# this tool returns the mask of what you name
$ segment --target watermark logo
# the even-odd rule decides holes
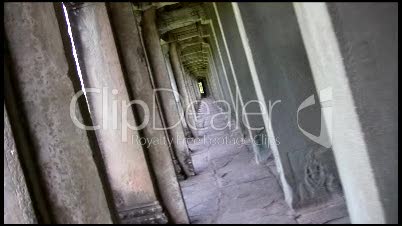
[[[185,107],[182,96],[176,91],[168,89],[155,89],[153,93],[151,106],[142,100],[137,99],[130,101],[116,89],[110,89],[109,87],[97,88],[85,88],[85,93],[82,91],[77,92],[73,97],[70,103],[70,116],[74,125],[83,130],[117,130],[121,135],[122,142],[127,142],[130,135],[129,130],[137,131],[149,127],[153,130],[169,130],[179,127],[187,127],[192,131],[201,131],[211,129],[215,131],[229,131],[238,130],[240,125],[250,131],[258,131],[265,130],[266,126],[263,122],[250,124],[250,118],[257,115],[260,119],[268,116],[268,123],[272,123],[273,110],[276,105],[283,104],[281,100],[269,101],[268,109],[264,103],[258,100],[253,100],[243,103],[243,106],[238,102],[233,106],[224,100],[212,100],[215,107],[211,109],[211,105],[203,101],[196,100],[191,102],[189,101]],[[300,125],[299,112],[304,109],[316,104],[315,96],[311,95],[300,104],[295,113],[297,121],[297,125],[300,132],[313,141],[327,148],[331,147],[331,135],[332,109],[331,101],[332,99],[332,90],[330,87],[319,91],[319,104],[321,105],[320,132],[318,137],[309,132]],[[76,114],[77,100],[84,94],[86,94],[92,119],[96,125],[92,126],[86,126],[77,118]],[[136,141],[141,145],[172,144],[172,140],[157,138],[143,138],[137,136]],[[171,95],[170,102],[160,107],[156,100],[162,96]],[[163,118],[169,118],[168,123],[156,123],[156,119],[161,116],[161,112],[164,112]],[[134,119],[132,110],[141,111],[141,119]],[[256,112],[249,112],[246,108],[252,105],[254,103],[254,108],[259,110]],[[268,138],[271,134],[267,130]],[[255,141],[243,141],[251,143]],[[240,143],[236,141],[232,143]]]
[[[321,127],[319,136],[316,136],[308,132],[301,127],[299,121],[299,113],[302,109],[306,108],[315,104],[315,99],[314,95],[309,96],[308,98],[301,103],[297,110],[297,121],[298,127],[303,134],[314,142],[319,144],[329,149],[332,145],[332,117],[332,87],[327,87],[329,88],[324,89],[319,92],[321,105],[324,105],[321,109],[321,115],[320,119]]]

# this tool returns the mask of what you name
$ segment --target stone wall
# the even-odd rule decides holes
[[[288,203],[294,208],[298,208],[326,201],[331,198],[333,194],[339,194],[341,190],[336,168],[331,148],[327,148],[316,143],[303,134],[300,128],[312,134],[318,134],[321,128],[320,113],[320,105],[316,104],[299,112],[300,106],[305,100],[313,95],[317,98],[317,93],[312,76],[308,60],[292,4],[288,3],[258,3],[238,4],[239,16],[243,23],[242,27],[235,18],[232,6],[228,3],[218,3],[217,8],[222,25],[227,44],[230,48],[231,59],[238,62],[232,63],[237,79],[243,79],[258,80],[256,88],[262,95],[257,97],[256,93],[244,92],[251,98],[265,101],[265,105],[269,110],[269,101],[273,105],[275,101],[279,101],[274,107],[269,119],[264,119],[265,128],[269,128],[267,121],[271,120],[273,129],[266,132],[275,140],[276,146],[273,151],[276,158],[277,166]],[[249,47],[235,48],[245,43],[241,42],[239,32],[245,32]],[[245,55],[245,48],[249,48],[254,62],[249,62]],[[250,76],[250,64],[256,69],[254,77]],[[248,81],[242,81],[237,84],[243,84]],[[261,124],[264,120],[255,120]],[[239,85],[241,93],[243,85]],[[249,83],[248,88],[254,85]],[[264,117],[268,117],[267,113]]]
[[[333,90],[332,119],[333,147],[348,206],[349,212],[353,223],[397,223],[398,200],[397,171],[398,166],[397,111],[397,78],[398,14],[397,4],[389,3],[340,3],[318,4],[296,3],[295,7],[313,72],[315,83],[320,90],[330,86]],[[317,51],[323,48],[327,51]]]

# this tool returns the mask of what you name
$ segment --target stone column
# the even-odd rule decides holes
[[[155,88],[172,90],[166,66],[161,48],[158,31],[155,23],[156,9],[153,7],[143,12],[143,22],[142,26],[144,39],[144,43],[146,48],[155,84]],[[157,92],[160,98],[163,112],[166,120],[166,124],[169,128],[168,130],[169,136],[173,141],[174,149],[183,168],[187,176],[191,176],[194,175],[194,171],[190,154],[187,145],[183,128],[180,123],[180,118],[176,107],[176,103],[172,92],[166,91]]]
[[[196,96],[193,88],[192,79],[190,74],[189,73],[186,77],[186,87],[188,91],[189,94],[190,92],[190,100],[191,102],[189,103],[194,103],[196,100]]]
[[[215,54],[216,62],[219,70],[220,69],[223,80],[226,85],[227,89],[227,94],[228,100],[231,105],[230,111],[232,115],[231,118],[237,119],[239,114],[238,91],[237,93],[238,88],[236,85],[230,64],[229,58],[226,50],[221,28],[217,15],[215,11],[214,4],[206,4],[205,7],[208,14],[211,19],[210,26],[213,35],[210,43],[213,51]],[[236,120],[236,128],[239,128],[239,120]],[[235,48],[238,49],[238,47]]]
[[[208,47],[209,61],[209,65],[211,80],[213,83],[216,95],[216,100],[225,100],[223,90],[224,88],[220,82],[219,75],[217,71],[217,70],[212,53],[212,51],[211,46],[209,49]]]
[[[177,44],[176,42],[172,42],[169,46],[169,54],[172,67],[178,89],[179,92],[181,96],[182,106],[184,106],[184,112],[186,117],[193,126],[194,122],[193,117],[189,117],[187,116],[188,110],[192,107],[189,107],[189,95],[186,88],[185,80],[180,61],[177,49]]]
[[[195,95],[197,100],[200,100],[201,99],[201,95],[199,90],[197,78],[196,79],[193,75],[191,78],[192,84],[192,86],[194,90]]]
[[[303,3],[293,4],[311,67],[317,90],[330,90],[332,95],[320,96],[315,100],[322,103],[325,118],[328,125],[328,130],[332,135],[332,141],[333,149],[344,191],[351,222],[357,224],[380,224],[384,223],[393,224],[398,223],[398,86],[398,3]]]
[[[134,118],[133,109],[136,105],[130,106],[130,99],[124,78],[105,3],[85,3],[77,8],[70,8],[69,13],[74,41],[77,48],[80,67],[83,73],[84,86],[93,88],[93,92],[87,89],[87,97],[92,119],[99,128],[95,130],[106,168],[107,176],[111,186],[115,203],[121,223],[166,223],[167,219],[158,201],[155,189],[140,140],[141,136],[136,127],[140,125]]]
[[[192,136],[191,132],[188,127],[187,122],[185,119],[185,109],[183,108],[181,95],[178,89],[177,82],[174,76],[174,74],[170,60],[169,53],[169,46],[167,45],[162,45],[162,51],[164,55],[165,64],[166,64],[170,82],[171,84],[172,89],[174,93],[174,97],[176,102],[176,105],[183,129],[185,136],[186,137],[190,137]]]
[[[15,141],[11,128],[11,127],[5,105],[4,108],[4,200],[4,223],[9,224],[33,224],[38,223],[32,206],[32,202],[29,194],[25,179],[19,160],[19,156],[17,152]]]
[[[181,96],[181,100],[183,105],[187,110],[188,102],[188,96],[187,91],[185,87],[185,83],[184,76],[181,69],[179,58],[177,50],[177,44],[176,42],[172,42],[169,46],[169,54],[172,67],[174,76],[175,76],[176,82],[179,92]]]
[[[262,122],[267,131],[269,146],[275,159],[276,166],[285,195],[285,200],[295,209],[330,201],[334,198],[342,198],[342,189],[330,144],[319,141],[327,140],[323,132],[322,140],[312,138],[306,134],[313,131],[325,131],[326,125],[321,118],[321,105],[316,98],[318,93],[316,89],[295,12],[291,3],[273,3],[265,4],[259,3],[237,4],[218,3],[216,8],[224,31],[222,36],[226,41],[235,75],[245,100],[257,98],[262,103]],[[255,88],[252,93],[242,92],[251,87]],[[246,82],[245,77],[253,83],[245,87]],[[311,98],[317,100],[315,104],[310,102]],[[255,27],[258,22],[261,26]],[[267,110],[272,107],[273,111]],[[277,20],[280,15],[281,19]]]
[[[188,99],[188,105],[186,109],[186,120],[188,120],[189,128],[191,129],[192,133],[193,137],[194,136],[195,120],[196,122],[194,103],[195,99],[191,89],[190,88],[188,81],[190,76],[185,70],[180,57],[179,56],[179,61],[181,70],[183,75],[184,83],[184,87],[188,96],[187,101]]]
[[[194,86],[194,76],[192,74],[188,74],[190,75],[188,80],[189,88],[191,91],[193,95],[194,101],[197,101],[197,97]]]
[[[234,105],[232,100],[229,82],[227,78],[227,74],[224,67],[221,54],[219,49],[217,45],[218,45],[217,40],[216,33],[213,26],[212,20],[208,23],[207,27],[211,35],[207,38],[207,41],[210,47],[209,52],[211,60],[212,58],[211,64],[217,75],[218,84],[220,84],[219,86],[222,94],[222,98],[224,98],[220,100],[224,100],[228,103],[230,109],[234,107],[230,107]],[[211,4],[210,4],[206,6],[207,11],[211,9]],[[224,104],[226,110],[231,110],[226,106],[227,104]]]
[[[212,97],[217,100],[220,99],[221,99],[217,86],[217,84],[214,78],[216,78],[215,77],[212,70],[213,70],[211,66],[211,59],[208,59],[209,68],[208,71],[208,76],[207,76],[209,88],[211,91]]]
[[[161,115],[159,103],[154,103],[155,98],[149,71],[147,65],[144,49],[141,42],[141,38],[134,13],[130,3],[110,3],[109,6],[111,14],[111,21],[115,32],[117,45],[119,48],[128,83],[128,88],[136,100],[142,100],[148,107],[151,113],[146,115],[142,110],[136,111],[141,123],[148,117],[149,123],[144,127],[143,131],[146,138],[155,139],[162,141],[167,139],[168,135],[166,131],[158,130],[153,127],[162,128],[163,122],[161,119]],[[177,180],[171,154],[174,154],[166,143],[159,142],[149,146],[148,151],[152,168],[155,174],[156,180],[162,200],[168,214],[171,218],[172,222],[176,224],[188,224],[189,221],[178,181]],[[134,49],[138,51],[131,51]]]
[[[225,75],[226,73],[224,70],[224,68],[219,60],[217,60],[219,53],[217,49],[213,48],[216,44],[211,44],[210,54],[212,70],[213,68],[214,72],[212,73],[216,75],[216,81],[217,81],[221,96],[221,100],[223,100],[227,102],[227,104],[225,104],[225,109],[230,111],[232,109],[230,109],[233,105],[229,88],[228,82]],[[215,36],[210,39],[215,40]]]
[[[243,48],[239,48],[236,46],[242,46],[238,30],[235,24],[236,22],[233,15],[233,9],[230,8],[231,4],[217,4],[217,18],[221,28],[220,32],[223,39],[224,48],[227,54],[229,64],[232,74],[234,83],[236,84],[236,91],[235,98],[239,100],[239,107],[238,111],[239,115],[239,123],[245,137],[251,141],[246,146],[254,152],[256,163],[264,163],[270,155],[270,151],[268,147],[259,145],[253,140],[258,136],[265,133],[264,122],[262,116],[262,110],[260,105],[256,101],[258,100],[249,68],[244,66],[247,62]]]
[[[40,190],[33,187],[35,197],[39,195],[45,197],[44,207],[49,214],[52,222],[57,223],[112,223],[111,217],[100,177],[94,159],[87,133],[75,126],[70,116],[70,103],[74,94],[74,90],[69,71],[75,69],[68,67],[61,36],[55,13],[54,5],[50,3],[6,3],[4,16],[5,34],[8,44],[12,66],[10,78],[13,87],[7,86],[7,89],[13,89],[16,103],[15,115],[9,115],[12,124],[22,124],[16,134],[26,133],[29,137],[26,146],[19,146],[34,156],[32,159],[24,159],[24,161],[35,162],[36,168],[29,168],[29,171],[38,169],[40,178],[29,178],[33,180],[40,180],[41,186]],[[81,122],[82,118],[80,111],[72,112]],[[42,212],[40,217],[44,217]]]
[[[200,95],[197,82],[196,83],[196,78],[192,75],[190,76],[189,77],[189,89],[190,87],[192,94],[193,92],[194,101],[193,105],[194,107],[194,111],[196,115],[198,110],[198,109],[200,105],[200,99],[199,95]]]
[[[192,87],[191,89],[190,80],[190,75],[183,69],[182,68],[183,73],[185,73],[184,77],[185,83],[185,87],[189,95],[188,97],[189,105],[186,110],[187,115],[186,115],[188,122],[190,130],[191,129],[193,137],[196,134],[194,134],[196,126],[195,103],[196,99]]]
[[[208,91],[209,89],[209,93],[206,94],[209,95],[215,99],[219,99],[218,92],[216,88],[216,84],[213,79],[213,74],[212,76],[211,67],[209,73],[206,78],[207,82],[207,86],[208,86],[206,90]],[[205,87],[204,88],[205,90]]]

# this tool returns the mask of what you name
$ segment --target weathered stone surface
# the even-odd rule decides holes
[[[209,87],[211,91],[210,96],[217,100],[224,100],[224,93],[223,89],[225,89],[225,87],[221,85],[219,77],[212,53],[211,47],[209,45],[208,48],[208,68],[209,70],[207,78],[209,82],[207,83],[210,84],[210,87]]]
[[[202,3],[198,3],[194,2],[195,3],[181,3],[177,9],[170,11],[163,11],[158,14],[158,19],[157,23],[158,25],[158,29],[161,34],[165,33],[168,31],[172,30],[189,25],[202,20],[205,20],[205,13],[202,7]]]
[[[197,175],[181,182],[184,198],[187,205],[191,223],[237,223],[244,224],[248,223],[263,224],[283,224],[305,222],[327,223],[341,221],[348,223],[345,203],[342,198],[329,202],[325,205],[316,207],[312,209],[303,209],[296,212],[290,208],[285,201],[280,183],[265,165],[257,165],[254,160],[253,153],[246,148],[244,144],[223,144],[203,143],[192,155]],[[205,120],[218,113],[219,109],[212,99],[203,99],[200,109],[200,117]],[[222,133],[211,128],[205,122],[208,132],[205,134],[211,138],[215,137],[234,136],[241,139],[241,134],[227,130]],[[225,153],[212,158],[213,152],[220,152]],[[206,114],[207,105],[213,113]],[[218,119],[225,120],[224,116]],[[270,162],[274,165],[272,158]]]
[[[397,97],[398,87],[397,83],[398,77],[398,6],[394,3],[342,3],[330,4],[296,3],[295,8],[315,81],[318,90],[331,87],[333,95],[333,103],[327,107],[332,107],[332,142],[340,176],[344,190],[352,223],[398,223],[398,217],[398,156],[398,123]]]
[[[155,88],[162,89],[157,93],[161,101],[162,111],[164,114],[166,125],[168,128],[169,137],[173,140],[173,147],[180,163],[183,168],[186,175],[189,176],[193,176],[194,174],[191,158],[185,139],[183,128],[180,124],[180,117],[177,109],[177,105],[173,93],[171,92],[172,88],[163,55],[160,44],[159,35],[156,25],[156,21],[155,8],[152,8],[145,11],[143,15],[142,33],[150,64],[153,78],[155,83]]]
[[[143,130],[145,137],[156,140],[167,139],[167,134],[163,131],[153,128],[162,128],[162,122],[160,112],[160,107],[154,103],[154,96],[150,73],[148,69],[144,50],[141,44],[141,39],[138,28],[135,22],[135,18],[130,3],[109,3],[111,14],[111,20],[116,36],[116,40],[122,55],[122,60],[126,73],[126,78],[129,84],[128,89],[136,100],[142,100],[148,107],[151,112],[147,116],[143,110],[136,110],[141,125],[148,116],[150,121]],[[175,173],[175,169],[171,158],[176,158],[174,153],[166,143],[159,142],[148,146],[147,153],[151,160],[150,164],[156,177],[156,182],[164,205],[173,223],[188,223],[189,221],[179,185]]]
[[[173,71],[174,78],[175,78],[178,89],[178,91],[180,95],[180,100],[183,107],[185,113],[188,108],[189,104],[188,98],[188,94],[185,86],[185,82],[184,75],[182,71],[178,54],[177,49],[177,44],[173,42],[169,44],[169,55]]]
[[[134,208],[122,211],[119,212],[119,218],[121,219],[121,223],[124,224],[164,224],[168,223],[168,220],[162,208],[159,203],[160,202],[156,202],[144,205],[140,205],[135,207]]]
[[[211,21],[210,24],[210,28],[213,33],[213,42],[210,42],[213,51],[217,54],[216,58],[220,58],[218,61],[221,69],[220,76],[224,79],[227,89],[227,93],[228,99],[226,100],[231,105],[229,110],[234,117],[236,113],[239,114],[239,108],[235,108],[240,104],[238,99],[237,90],[232,71],[228,57],[228,54],[225,48],[225,44],[222,36],[222,32],[218,18],[214,8],[213,4],[206,4],[205,6],[207,14]]]
[[[139,125],[134,117],[132,107],[127,107],[130,100],[124,78],[105,3],[94,3],[69,12],[73,35],[79,54],[79,61],[83,74],[84,85],[98,90],[98,93],[88,92],[87,95],[92,119],[99,129],[95,130],[105,164],[108,178],[113,192],[116,208],[120,212],[143,205],[147,205],[157,200],[154,186],[141,143],[136,139],[140,136],[138,130],[132,127]],[[122,117],[113,116],[115,109]],[[113,102],[118,103],[118,107],[113,106]],[[126,124],[122,123],[126,120]]]
[[[194,107],[195,105],[195,95],[193,91],[189,82],[191,78],[190,79],[190,74],[185,70],[182,63],[181,64],[181,60],[179,57],[182,73],[183,71],[184,76],[183,76],[185,88],[187,92],[188,96],[188,104],[186,109],[186,119],[188,123],[186,124],[188,124],[193,136],[195,136],[194,131],[196,128],[196,112]]]
[[[129,144],[118,143],[124,131],[110,127],[96,132],[105,162],[122,223],[166,223],[168,219],[175,223],[189,223],[174,171],[182,178],[194,175],[194,170],[198,175],[182,182],[191,223],[350,223],[342,193],[344,188],[352,223],[398,223],[397,158],[397,88],[398,6],[393,3],[243,3],[65,3],[71,13],[74,34],[85,85],[97,88],[108,87],[107,104],[101,102],[103,95],[88,94],[94,124],[115,123],[103,113],[115,114],[115,110],[103,109],[105,105],[137,98],[144,101],[156,111],[149,119],[156,122],[156,127],[168,127],[176,124],[173,129],[158,131],[147,126],[139,132],[128,131]],[[66,103],[79,86],[76,80],[71,56],[65,59],[59,32],[63,35],[64,51],[70,52],[69,40],[62,16],[58,9],[62,4],[35,4],[11,3],[6,5],[5,25],[6,37],[10,43],[13,66],[12,76],[7,105],[19,157],[6,155],[5,192],[12,192],[7,203],[16,213],[4,213],[9,221],[52,221],[64,223],[111,222],[114,210],[108,211],[104,193],[109,193],[94,131],[86,133],[69,124]],[[137,104],[128,108],[128,124],[137,125],[150,115]],[[138,138],[157,138],[173,139],[174,147],[165,144],[148,147],[138,143]],[[37,219],[31,217],[33,210],[20,208],[17,203],[29,203],[18,158],[24,171]],[[160,93],[154,106],[152,88],[162,88],[180,92],[185,98],[182,104],[177,96],[170,92]],[[233,126],[224,130],[211,129],[209,119],[223,111],[228,111],[216,118],[215,126]],[[225,138],[247,138],[241,145],[223,144]],[[92,121],[80,100],[82,115],[76,112],[79,121]],[[199,114],[184,121],[179,119],[187,110]],[[274,111],[261,115],[243,115],[269,109],[274,105]],[[191,135],[203,139],[187,143],[183,140]],[[214,99],[227,101],[230,105],[211,103]],[[53,21],[55,9],[60,28]],[[12,146],[6,132],[7,150]],[[265,165],[255,165],[253,157]],[[200,92],[198,82],[203,84],[204,92]],[[260,102],[262,109],[257,103],[247,104],[251,100]],[[19,210],[25,216],[16,219]],[[259,129],[247,129],[248,124]]]
[[[49,207],[56,223],[112,223],[104,192],[94,161],[86,132],[76,127],[71,120],[69,106],[74,93],[72,83],[68,76],[68,67],[57,21],[52,3],[6,3],[5,8],[5,32],[9,45],[11,60],[13,64],[13,71],[11,80],[18,83],[20,98],[18,103],[27,119],[26,124],[33,145],[31,149],[37,158],[39,169],[44,182],[45,193],[49,201]],[[78,120],[83,120],[79,111],[75,112]]]
[[[258,100],[254,86],[253,79],[249,67],[245,66],[247,61],[244,48],[237,48],[237,46],[242,46],[242,42],[231,4],[232,3],[218,3],[216,8],[221,26],[222,37],[225,39],[225,46],[223,46],[223,50],[228,52],[228,60],[232,71],[233,79],[237,88],[236,95],[239,99],[240,109],[239,113],[243,116],[238,120],[243,129],[243,132],[248,139],[254,139],[260,130],[264,129],[264,121],[261,114],[262,112],[260,105],[254,102]],[[267,159],[262,157],[268,155],[259,152],[261,151],[258,146],[253,143],[250,143],[249,148],[254,151],[257,162],[262,163]],[[262,151],[265,152],[269,152],[268,148]]]
[[[9,224],[29,224],[38,223],[32,206],[32,202],[27,187],[25,178],[19,160],[14,138],[8,116],[7,110],[4,105],[4,223]]]
[[[210,46],[210,52],[211,56],[210,57],[212,69],[216,70],[216,76],[213,72],[212,75],[217,81],[217,86],[221,93],[221,99],[214,97],[218,100],[226,101],[224,107],[228,107],[227,105],[231,106],[230,111],[234,110],[234,102],[232,99],[232,95],[229,82],[227,75],[226,70],[223,64],[223,61],[221,51],[218,46],[217,31],[215,31],[214,24],[212,20],[213,16],[210,15],[211,13],[212,4],[206,4],[205,7],[208,16],[211,20],[208,21],[207,27],[208,33],[212,34],[207,38],[206,37],[206,41]]]
[[[355,176],[373,171],[374,181],[384,213],[385,223],[398,223],[398,151],[398,76],[398,3],[389,3],[344,4],[337,4],[328,4],[335,32],[339,41],[341,53],[344,60],[345,68],[352,98],[355,102],[354,107],[363,133],[356,136],[363,136],[370,164],[368,168],[364,167],[360,168],[355,165],[355,160],[350,158],[343,169],[348,175],[348,181],[355,183],[349,197],[358,190],[365,187],[366,183]],[[342,99],[343,94],[339,88],[340,84],[335,82],[336,86],[334,98],[335,102],[335,110],[333,114],[342,117],[333,119],[344,123],[334,123],[334,140],[339,143],[334,142],[334,146],[344,151],[351,150],[353,143],[357,141],[343,131],[350,131],[348,114],[341,116],[338,112],[346,112],[346,108],[341,107],[342,102],[346,104],[346,100]],[[360,206],[365,205],[355,200],[353,206],[353,212],[361,211]],[[352,223],[370,222],[371,221],[357,220]],[[358,141],[358,151],[363,151]],[[373,197],[367,193],[367,201]],[[351,172],[351,167],[360,172]],[[343,166],[341,159],[339,166]],[[371,215],[367,212],[362,214]],[[376,210],[374,206],[372,211]]]
[[[335,198],[330,202],[326,204],[316,206],[305,209],[299,212],[299,215],[296,219],[299,224],[318,224],[337,223],[335,222],[342,223],[340,222],[350,223],[348,218],[348,214],[346,204],[343,198]]]
[[[254,82],[244,87],[255,86],[256,93],[249,92],[244,93],[246,98],[241,101],[257,100],[264,105],[266,112],[275,101],[280,101],[271,112],[265,113],[259,120],[247,120],[254,126],[263,126],[268,129],[266,134],[271,137],[269,143],[277,163],[287,202],[294,208],[298,208],[323,201],[330,198],[332,194],[337,193],[339,182],[331,148],[323,150],[298,129],[301,128],[315,134],[324,125],[320,125],[320,104],[309,107],[299,113],[298,108],[307,97],[317,94],[295,14],[291,4],[285,3],[255,3],[241,4],[217,3],[216,8],[224,33],[222,37],[227,44],[229,62],[233,64],[236,87],[243,96],[242,85],[247,83],[247,77],[241,77],[247,75]],[[301,187],[310,186],[315,187],[309,190],[310,196],[305,199],[305,192]],[[309,160],[310,152],[321,157]],[[318,166],[312,170],[312,168],[316,160]],[[246,45],[242,48],[235,48],[236,45]],[[249,133],[249,137],[254,138],[255,133]],[[239,64],[248,66],[239,68]],[[275,20],[279,15],[282,20]],[[256,26],[256,24],[264,24],[264,26]],[[234,8],[234,4],[237,8],[237,14]],[[244,51],[250,51],[249,56]],[[259,106],[256,104],[250,108]],[[324,181],[331,181],[329,184]]]
[[[175,79],[175,77],[172,64],[171,65],[169,46],[167,45],[162,45],[162,49],[164,56],[165,63],[167,67],[167,70],[172,89],[173,95],[175,100],[178,113],[181,123],[182,128],[183,126],[183,131],[186,138],[191,136],[191,132],[185,119],[185,106],[182,101],[183,97],[181,93],[179,92],[178,83],[179,81]]]

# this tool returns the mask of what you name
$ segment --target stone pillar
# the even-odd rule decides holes
[[[209,61],[209,65],[212,81],[214,82],[215,88],[217,95],[216,99],[219,100],[225,100],[225,96],[224,91],[225,93],[226,87],[225,86],[221,84],[220,76],[224,76],[218,73],[218,70],[215,63],[215,59],[213,55],[213,51],[212,46],[210,43],[208,50]]]
[[[325,131],[326,125],[321,118],[321,108],[320,103],[307,104],[310,99],[317,97],[318,92],[315,88],[314,81],[292,3],[262,3],[234,4],[219,3],[217,8],[222,19],[222,24],[225,29],[226,40],[229,47],[234,66],[240,64],[247,65],[245,73],[249,75],[255,89],[255,94],[267,111],[262,116],[269,140],[269,145],[272,151],[285,195],[286,201],[295,209],[330,201],[333,198],[342,198],[342,190],[331,146],[321,141],[326,139],[316,140],[305,132],[320,131]],[[255,24],[263,24],[256,28]],[[229,27],[230,23],[234,27]],[[242,70],[238,68],[236,72]]]
[[[247,61],[243,48],[238,48],[238,46],[242,46],[242,44],[233,14],[233,10],[230,3],[224,3],[220,4],[216,4],[216,11],[220,26],[225,50],[227,54],[232,76],[237,88],[236,98],[239,98],[239,122],[245,136],[247,138],[251,141],[248,145],[248,148],[254,152],[256,163],[264,163],[270,155],[270,151],[267,146],[257,145],[256,138],[265,133],[264,122],[262,116],[262,110],[260,104],[256,102],[258,100],[250,72],[249,68],[244,66]]]
[[[166,66],[161,48],[158,31],[155,23],[156,9],[153,7],[143,12],[142,29],[143,29],[144,43],[147,51],[148,57],[152,71],[153,79],[154,77],[155,88],[162,89],[172,90]],[[169,136],[173,141],[174,149],[183,168],[186,175],[190,176],[194,175],[194,170],[190,154],[187,145],[183,128],[180,123],[180,118],[176,108],[176,103],[172,92],[166,91],[157,92],[160,98],[163,112],[166,120],[166,124],[169,128],[168,130]]]
[[[149,123],[144,127],[143,131],[146,138],[151,139],[164,140],[168,139],[168,135],[166,131],[158,130],[153,127],[162,128],[163,122],[161,119],[161,115],[159,103],[154,103],[155,98],[149,70],[148,69],[144,49],[141,42],[141,38],[134,13],[132,9],[131,3],[110,3],[109,5],[112,24],[115,32],[117,45],[119,48],[128,83],[129,93],[130,91],[136,100],[142,100],[148,107],[151,113],[146,115],[142,110],[136,111],[140,121],[144,122],[148,116]],[[189,223],[186,209],[175,173],[175,169],[172,160],[174,153],[166,143],[159,142],[148,147],[148,153],[151,161],[151,165],[155,174],[156,180],[162,200],[168,214],[171,218],[172,222],[176,224],[185,224]],[[138,51],[131,51],[134,49]]]
[[[294,6],[305,46],[310,62],[317,90],[331,89],[333,95],[330,100],[322,98],[318,99],[332,115],[325,115],[329,130],[332,135],[332,142],[334,153],[343,187],[351,221],[357,224],[378,224],[385,223],[398,224],[398,90],[398,3],[295,3]]]
[[[211,72],[212,78],[215,84],[215,89],[217,90],[216,92],[218,93],[217,100],[225,100],[225,92],[226,88],[224,83],[223,85],[221,82],[220,76],[224,76],[219,74],[216,66],[214,58],[212,53],[212,49],[210,47],[209,52],[209,53]]]
[[[193,76],[190,74],[188,74],[187,79],[187,88],[189,91],[191,98],[191,100],[194,104],[194,102],[198,100],[197,99],[193,85]]]
[[[194,91],[195,96],[196,100],[200,100],[201,99],[201,95],[199,91],[198,83],[197,78],[196,78],[193,76],[189,77],[191,78],[191,84],[192,88]]]
[[[209,70],[210,82],[212,86],[211,88],[214,90],[214,94],[215,94],[214,98],[217,100],[222,100],[224,99],[223,94],[223,88],[220,83],[218,76],[217,71],[215,67],[214,61],[211,54],[210,50],[208,50],[209,56],[208,63],[209,61]]]
[[[221,26],[214,8],[214,4],[206,4],[205,7],[209,17],[211,20],[210,27],[212,31],[213,35],[214,42],[211,43],[212,50],[216,53],[218,60],[223,76],[225,82],[228,89],[228,95],[231,105],[231,110],[232,118],[236,119],[239,114],[239,108],[237,87],[232,74],[232,70],[230,64],[223,37],[222,36],[222,31],[220,27]],[[236,120],[236,126],[238,129],[238,120]]]
[[[168,73],[172,89],[174,92],[174,96],[176,103],[177,110],[181,120],[181,125],[183,126],[183,130],[186,137],[187,137],[190,132],[188,131],[187,124],[184,113],[185,109],[182,108],[178,94],[178,92],[177,87],[172,74],[172,69],[167,55],[164,55],[164,58]],[[170,146],[170,148],[173,152],[176,157],[178,156],[174,150],[174,146]],[[183,172],[183,168],[179,162],[176,162],[180,165],[179,166],[182,171],[180,172]],[[154,91],[154,95],[156,99],[157,97],[157,92]],[[166,120],[162,120],[164,121],[165,128],[167,127],[166,124]],[[161,114],[161,118],[164,119],[163,114]],[[166,133],[169,135],[168,131],[166,129]],[[184,178],[186,178],[185,174],[183,174]],[[166,52],[166,47],[165,50]]]
[[[190,125],[194,125],[194,118],[193,116],[189,116],[188,113],[192,114],[191,113],[191,108],[189,99],[189,95],[186,88],[186,85],[184,76],[185,76],[182,70],[182,67],[178,53],[177,47],[177,43],[176,42],[172,42],[169,46],[169,54],[172,67],[178,89],[179,92],[181,96],[182,106],[184,106],[184,109],[186,120],[189,120]],[[192,133],[191,136],[193,136]]]
[[[136,127],[140,125],[134,118],[133,109],[135,105],[130,105],[130,99],[124,78],[105,3],[85,3],[78,7],[69,9],[69,13],[74,41],[76,44],[80,67],[83,73],[83,82],[86,87],[90,87],[93,91],[87,89],[87,97],[92,119],[98,128],[95,132],[99,142],[99,146],[105,163],[107,176],[111,186],[115,203],[121,223],[135,224],[140,223],[166,223],[167,219],[158,201],[155,189],[140,140],[141,136]]]
[[[162,51],[164,55],[165,64],[166,64],[170,82],[171,84],[172,89],[174,93],[174,97],[176,102],[176,105],[183,129],[185,136],[186,137],[190,137],[192,136],[191,132],[188,127],[187,122],[185,118],[185,109],[183,108],[182,99],[181,95],[178,89],[177,82],[174,76],[174,74],[171,63],[169,55],[170,55],[169,50],[169,46],[167,45],[162,45]]]
[[[10,52],[12,67],[10,79],[14,87],[7,86],[8,89],[14,89],[18,117],[9,115],[12,124],[24,122],[16,134],[26,133],[29,138],[29,146],[22,146],[23,150],[33,155],[33,159],[24,159],[24,161],[34,161],[37,168],[28,170],[38,170],[40,178],[30,178],[30,180],[40,180],[42,190],[35,190],[33,195],[45,196],[44,207],[51,217],[51,221],[55,223],[112,223],[111,217],[100,178],[86,132],[76,127],[70,117],[70,103],[74,94],[74,90],[69,71],[74,69],[68,67],[61,36],[55,13],[54,5],[50,3],[6,3],[4,16],[5,34]],[[82,120],[81,112],[72,112],[78,120]],[[42,213],[40,217],[44,217]]]
[[[188,115],[186,115],[188,122],[189,128],[191,129],[193,137],[194,136],[195,136],[196,123],[197,117],[196,119],[195,102],[196,100],[194,92],[190,84],[190,75],[185,71],[183,67],[182,68],[183,73],[185,73],[184,78],[185,83],[185,87],[189,96],[188,95],[189,106],[187,106],[186,113]]]
[[[204,96],[206,93],[207,97],[210,97],[215,98],[215,90],[213,86],[213,83],[211,81],[211,75],[209,70],[208,73],[204,78],[203,81]]]
[[[213,97],[215,100],[220,99],[221,99],[219,91],[217,87],[218,84],[216,82],[214,78],[215,78],[212,71],[213,70],[211,66],[209,66],[209,73],[207,77],[208,81],[209,88],[211,97]],[[210,59],[208,60],[209,64],[211,64]]]
[[[210,45],[210,53],[213,65],[216,70],[217,76],[218,74],[217,78],[220,84],[223,95],[224,100],[228,103],[228,107],[225,103],[225,111],[232,111],[234,108],[234,102],[229,82],[227,75],[227,73],[223,64],[223,62],[222,55],[218,46],[217,35],[213,24],[214,24],[212,19],[208,24],[208,29],[210,34],[211,34],[209,38],[208,37],[208,42]],[[206,7],[207,11],[210,14],[215,15],[211,12],[212,5],[213,4],[207,4]],[[216,20],[215,23],[216,25]]]
[[[201,102],[200,101],[200,94],[198,86],[196,79],[192,74],[190,77],[189,75],[189,79],[190,89],[192,90],[194,97],[194,111],[196,115],[198,112],[199,107]]]
[[[189,96],[189,104],[194,103],[195,103],[196,99],[195,92],[194,94],[194,89],[192,87],[192,76],[184,67],[182,63],[181,58],[178,59],[180,59],[180,63],[182,70],[182,71],[185,75],[183,76],[185,81],[185,87]]]
[[[189,85],[188,81],[190,76],[185,69],[182,62],[180,56],[179,58],[180,66],[183,76],[184,82],[184,86],[188,95],[188,105],[186,109],[186,120],[188,120],[189,128],[191,129],[193,137],[194,135],[194,131],[196,123],[195,124],[196,120],[194,104],[195,99],[193,94],[190,88],[189,89]]]
[[[182,105],[184,106],[184,109],[187,109],[188,104],[188,96],[187,91],[185,87],[185,82],[183,72],[182,72],[178,54],[177,49],[177,42],[173,42],[169,44],[169,54],[173,72],[179,92],[181,96]]]
[[[4,105],[4,200],[4,223],[9,224],[35,224],[37,221],[33,208],[32,203],[25,180],[25,178],[19,160],[14,137],[11,128],[6,108]]]

